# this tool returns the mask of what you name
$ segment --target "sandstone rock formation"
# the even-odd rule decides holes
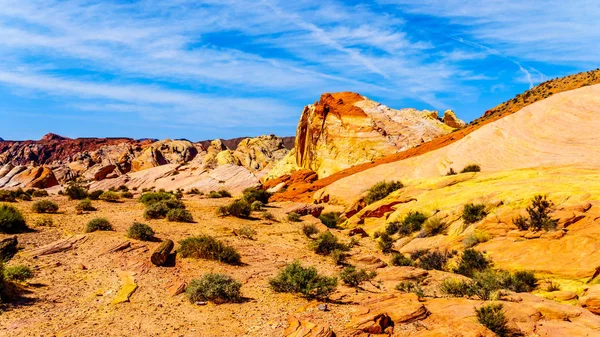
[[[323,94],[315,104],[304,107],[297,129],[294,150],[268,174],[267,179],[276,178],[301,168],[313,170],[322,178],[349,167],[414,147],[437,137],[451,132],[453,128],[440,121],[436,112],[411,109],[393,110],[356,93],[342,92],[343,93]],[[459,121],[455,116],[447,119],[454,125],[459,125]]]
[[[190,161],[198,154],[198,149],[190,141],[184,140],[173,140],[167,139],[153,143],[145,148],[141,154],[131,161],[131,170],[134,172],[143,170],[154,167],[171,163],[179,163],[179,164]]]

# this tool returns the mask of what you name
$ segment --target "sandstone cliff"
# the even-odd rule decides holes
[[[309,169],[315,171],[322,178],[352,166],[411,148],[445,134],[450,133],[453,129],[465,125],[454,114],[444,119],[450,123],[441,122],[436,111],[409,109],[394,110],[355,93],[343,92],[344,93],[324,94],[315,104],[306,106],[303,111],[298,124],[294,149],[267,175],[267,179],[275,178],[299,169]]]

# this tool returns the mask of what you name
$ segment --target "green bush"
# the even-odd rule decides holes
[[[377,243],[379,248],[382,252],[386,254],[390,253],[393,247],[394,239],[388,234],[384,232],[379,237]]]
[[[225,190],[221,190],[219,191],[210,191],[208,195],[206,196],[209,198],[226,198],[231,197],[231,193]]]
[[[88,197],[89,197],[90,200],[99,200],[100,196],[105,192],[102,190],[95,190],[91,192],[90,192]]]
[[[240,264],[241,260],[241,256],[235,249],[212,237],[207,235],[202,235],[200,236],[187,238],[181,241],[178,253],[183,257],[198,258],[211,260],[215,260],[233,265]]]
[[[179,222],[192,223],[194,222],[192,214],[188,210],[180,208],[175,208],[169,210],[166,216],[168,221],[175,222]]]
[[[0,202],[15,202],[16,200],[15,196],[10,191],[4,190],[0,190]]]
[[[152,203],[147,206],[143,216],[147,219],[159,219],[167,217],[170,210],[175,209],[185,209],[185,205],[181,201],[174,199],[166,199],[168,200],[163,200]]]
[[[34,275],[33,271],[29,267],[22,265],[18,265],[16,266],[4,267],[4,276],[5,280],[10,281],[18,281],[22,282],[33,277]]]
[[[485,205],[481,204],[475,204],[469,203],[464,206],[462,214],[462,218],[465,224],[471,224],[479,221],[486,217],[487,213],[485,209]]]
[[[36,190],[34,190],[31,192],[31,196],[36,197],[48,197],[49,195],[49,194],[46,190],[40,189]]]
[[[147,225],[142,223],[134,222],[130,228],[129,228],[127,233],[127,237],[143,241],[149,241],[153,239],[155,233],[151,227]]]
[[[110,202],[116,202],[120,199],[120,195],[116,192],[112,191],[106,191],[100,195],[99,199],[103,201]]]
[[[424,292],[420,284],[416,282],[407,281],[403,281],[396,285],[395,289],[399,291],[410,293],[413,293],[417,295],[419,299],[424,298],[425,296]]]
[[[489,305],[484,305],[477,309],[475,309],[478,321],[480,323],[500,337],[510,336],[507,320],[505,316],[502,304],[487,304]]]
[[[175,199],[173,195],[169,193],[165,192],[146,192],[148,193],[143,193],[140,197],[139,201],[147,206],[151,205],[158,202],[171,200]]]
[[[304,226],[303,224],[302,230],[305,236],[309,238],[311,238],[313,234],[314,235],[319,233],[319,231],[315,225],[313,224],[305,224]]]
[[[128,192],[129,190],[129,188],[125,185],[120,185],[117,189],[117,191],[124,192]]]
[[[482,300],[488,300],[492,298],[494,294],[503,289],[511,290],[515,292],[529,292],[535,289],[537,281],[533,273],[527,271],[523,271],[512,273],[502,270],[496,271],[489,269],[482,271],[477,271],[473,273],[472,280],[463,280],[449,279],[442,284],[441,289],[444,293],[458,297],[469,296],[476,296]]]
[[[96,231],[109,231],[113,230],[112,226],[108,220],[104,218],[96,218],[94,219],[93,219],[87,224],[86,231],[88,233]]]
[[[94,208],[90,199],[82,199],[76,206],[76,210],[80,212],[87,211],[94,211],[96,210],[95,207]]]
[[[272,195],[272,193],[268,192],[265,190],[252,188],[248,188],[243,191],[243,194],[242,199],[246,201],[247,203],[251,204],[256,201],[260,201],[263,204],[267,204],[269,201],[269,199]]]
[[[314,252],[320,255],[330,255],[332,251],[337,250],[348,251],[349,249],[345,244],[339,243],[337,237],[332,234],[333,233],[328,232],[324,232],[319,235],[315,240],[311,242],[310,247]]]
[[[336,228],[340,220],[340,213],[336,212],[327,212],[329,213],[324,213],[319,216],[320,221],[327,227],[330,228]]]
[[[126,192],[121,192],[120,196],[123,198],[129,199],[133,199],[134,196],[132,192],[128,192],[128,191]]]
[[[334,249],[330,254],[331,257],[334,264],[337,265],[341,265],[345,262],[346,258],[346,253],[342,250],[338,249]]]
[[[64,193],[72,200],[80,200],[84,199],[88,197],[88,193],[86,189],[82,186],[76,183],[71,183],[70,185],[65,188]]]
[[[534,231],[538,231],[542,229],[548,231],[556,229],[557,225],[557,220],[550,217],[550,213],[551,213],[554,205],[553,205],[552,201],[548,200],[547,197],[548,196],[536,195],[532,201],[531,205],[526,209],[528,213],[529,217],[528,222],[528,227]]]
[[[418,231],[421,230],[423,224],[428,218],[422,213],[418,211],[414,212],[410,211],[401,222],[392,222],[387,225],[386,231],[389,235],[393,235],[398,233],[402,236],[406,236]]]
[[[262,214],[263,219],[272,221],[275,220],[275,216],[271,213],[267,211],[263,211]]]
[[[288,221],[294,222],[298,222],[302,221],[301,219],[301,215],[297,213],[293,212],[291,212],[287,214],[287,217]]]
[[[271,287],[275,292],[296,293],[308,298],[326,298],[337,288],[337,279],[334,277],[328,277],[319,275],[315,267],[303,267],[298,260],[288,265],[274,278],[269,281]]]
[[[529,271],[516,271],[511,275],[510,282],[506,287],[511,290],[517,292],[530,292],[534,290],[537,286],[537,281],[538,281],[533,272]]]
[[[376,272],[370,272],[363,269],[358,270],[353,266],[347,266],[340,274],[340,279],[347,285],[353,287],[357,287],[363,282],[370,281],[376,276]]]
[[[480,166],[476,164],[470,164],[463,168],[464,169],[460,172],[462,173],[473,172],[480,172],[481,170]]]
[[[446,227],[446,223],[443,221],[438,217],[432,217],[427,220],[423,225],[421,232],[419,233],[419,237],[429,237],[434,236],[440,234],[442,234]]]
[[[218,207],[217,213],[223,216],[227,216],[229,215],[234,216],[240,218],[249,218],[252,212],[252,209],[250,204],[243,200],[234,200],[231,204],[224,206]]]
[[[257,234],[257,231],[250,226],[244,226],[239,229],[236,232],[240,237],[252,240],[254,240]]]
[[[454,271],[457,273],[468,277],[472,277],[476,271],[482,271],[490,267],[490,261],[485,257],[483,253],[477,251],[469,248],[464,251],[459,260],[457,269]]]
[[[463,240],[463,243],[465,247],[470,248],[476,246],[477,244],[489,241],[490,237],[488,233],[484,231],[475,230],[475,231]]]
[[[192,280],[186,288],[186,293],[191,303],[195,303],[201,301],[211,301],[217,304],[232,302],[231,303],[241,302],[243,298],[240,291],[242,284],[227,275],[214,273],[209,273],[204,275],[199,279]]]
[[[414,265],[414,261],[408,257],[402,254],[398,253],[393,253],[392,256],[390,260],[390,264],[394,266],[412,266]]]
[[[264,205],[261,201],[257,200],[251,203],[251,210],[254,211],[262,211]]]
[[[440,285],[440,291],[445,294],[456,297],[466,297],[472,295],[472,281],[464,280],[456,278],[448,278],[444,279]]]
[[[52,218],[48,216],[45,216],[45,217],[37,219],[35,222],[36,227],[37,226],[40,226],[53,227],[54,225]]]
[[[55,202],[48,200],[42,200],[35,202],[32,206],[32,211],[36,213],[55,213],[58,211],[59,207]]]
[[[419,257],[418,263],[418,267],[423,269],[430,270],[443,270],[448,260],[453,257],[454,254],[451,252],[436,250],[432,250]]]
[[[190,189],[187,193],[187,194],[192,195],[201,195],[205,194],[198,189],[198,188],[194,188]]]
[[[393,181],[389,182],[383,181],[376,184],[370,188],[368,193],[364,200],[366,203],[368,205],[377,201],[383,199],[393,192],[403,187],[402,183],[398,181]]]
[[[13,207],[8,205],[0,205],[0,233],[13,234],[23,232],[28,230],[25,220],[20,211]]]

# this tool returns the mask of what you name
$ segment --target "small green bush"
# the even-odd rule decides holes
[[[129,228],[127,233],[127,237],[143,241],[149,241],[153,239],[155,233],[151,227],[147,225],[142,223],[134,222],[130,228]]]
[[[254,211],[262,211],[264,205],[261,201],[257,200],[251,203],[251,210]]]
[[[128,192],[128,191],[126,192],[121,192],[120,196],[123,198],[129,199],[133,199],[134,196],[132,192]]]
[[[94,211],[96,210],[95,207],[94,208],[90,199],[82,199],[76,206],[76,210],[80,212],[89,211]]]
[[[188,210],[180,208],[175,208],[169,210],[166,216],[168,221],[175,222],[179,222],[192,223],[194,222],[192,214]]]
[[[303,267],[298,260],[288,265],[274,278],[269,281],[270,286],[275,292],[296,293],[308,298],[326,298],[337,288],[337,279],[334,277],[328,277],[319,275],[315,267]]]
[[[481,170],[480,166],[476,164],[470,164],[463,168],[464,169],[460,172],[462,173],[473,172],[480,172]]]
[[[443,221],[438,217],[432,217],[427,220],[423,225],[421,232],[419,233],[419,237],[429,237],[434,236],[440,234],[442,234],[446,227],[446,223]]]
[[[7,205],[0,205],[0,233],[13,234],[23,232],[28,230],[25,219],[19,210],[14,207]]]
[[[166,199],[168,200],[163,200],[152,203],[147,206],[143,216],[147,219],[159,219],[167,217],[170,210],[175,209],[185,209],[185,205],[181,201],[174,199]]]
[[[122,192],[128,192],[129,190],[129,188],[125,185],[120,185],[117,189],[117,191]]]
[[[158,202],[171,200],[175,199],[173,195],[171,193],[163,192],[146,192],[148,193],[144,193],[140,196],[139,201],[147,206],[151,205]]]
[[[511,290],[517,292],[530,292],[534,290],[537,286],[537,281],[538,281],[533,272],[529,271],[515,271],[511,276],[510,282],[506,287]]]
[[[0,202],[15,202],[16,200],[15,196],[9,191],[5,190],[0,190]]]
[[[88,197],[89,197],[90,200],[99,200],[100,196],[105,192],[102,190],[95,190],[91,192],[90,192]]]
[[[386,254],[390,253],[393,247],[394,239],[388,234],[384,232],[379,237],[377,243],[379,248],[382,252]]]
[[[235,249],[212,237],[207,235],[202,235],[200,236],[187,238],[181,241],[178,253],[183,257],[198,258],[218,261],[235,265],[241,263],[241,256]]]
[[[313,234],[314,235],[319,233],[319,231],[315,225],[313,224],[305,224],[304,226],[303,224],[302,230],[305,236],[309,238],[311,238]]]
[[[46,190],[40,189],[36,189],[38,190],[34,190],[31,192],[31,196],[36,197],[48,197],[49,195],[49,194]]]
[[[425,296],[424,291],[419,283],[415,282],[407,281],[403,281],[396,285],[395,289],[402,292],[413,293],[417,295],[419,299],[424,298]]]
[[[324,232],[319,235],[315,240],[311,242],[310,247],[314,252],[320,255],[330,255],[332,251],[337,250],[348,251],[349,249],[347,246],[339,242],[336,236],[329,232]]]
[[[234,303],[242,301],[241,291],[240,291],[242,284],[227,275],[214,273],[209,273],[204,275],[199,279],[192,280],[186,288],[186,293],[191,303],[194,303],[202,301],[211,301],[217,304],[226,303]]]
[[[338,223],[339,223],[340,217],[340,213],[336,212],[330,212],[328,213],[324,213],[319,216],[320,221],[327,227],[330,228],[336,228]]]
[[[88,193],[86,189],[82,186],[76,183],[71,184],[65,188],[64,193],[72,200],[80,200],[84,199],[88,197]]]
[[[396,266],[412,266],[414,265],[414,261],[408,257],[402,254],[398,253],[394,253],[391,257],[390,262],[391,265]]]
[[[330,255],[334,264],[337,265],[343,265],[346,259],[346,254],[343,250],[337,249],[336,249],[332,251]]]
[[[87,224],[86,231],[88,233],[96,231],[109,231],[113,230],[112,226],[108,220],[104,218],[96,218],[94,219],[93,219]]]
[[[451,252],[437,250],[433,250],[426,253],[420,257],[418,263],[418,267],[423,269],[430,270],[444,270],[446,264],[449,259],[453,257],[454,254]]]
[[[482,271],[490,267],[490,261],[480,252],[470,248],[464,251],[459,260],[457,269],[454,271],[457,273],[468,277],[472,277],[476,271]]]
[[[403,187],[402,183],[398,181],[393,181],[389,182],[383,181],[376,184],[370,188],[368,193],[364,200],[367,205],[371,204],[386,197],[391,193]]]
[[[472,281],[464,280],[456,278],[448,278],[444,279],[440,285],[440,291],[445,294],[456,297],[466,297],[472,295]]]
[[[538,195],[533,198],[531,205],[527,209],[529,216],[529,227],[536,231],[543,229],[548,231],[556,229],[557,225],[557,220],[550,217],[549,215],[552,211],[553,205],[552,201],[548,200],[546,196]]]
[[[250,226],[244,226],[239,229],[236,232],[240,237],[251,240],[255,240],[256,234],[257,236],[257,231]]]
[[[106,191],[100,195],[99,199],[103,201],[110,202],[116,202],[120,200],[120,195],[116,192],[110,191]]]
[[[272,221],[275,220],[275,216],[271,213],[267,211],[263,211],[262,214],[263,219]]]
[[[486,217],[487,213],[485,209],[485,205],[481,204],[475,204],[469,203],[464,206],[462,214],[462,218],[465,224],[471,224],[479,221]]]
[[[417,212],[410,211],[401,222],[395,222],[389,223],[386,228],[386,232],[390,235],[398,233],[402,236],[406,236],[418,231],[421,230],[423,224],[428,218],[423,213],[416,211]]]
[[[59,207],[55,202],[48,200],[42,200],[35,202],[32,206],[32,211],[36,213],[55,213],[58,211]]]
[[[478,321],[480,323],[500,337],[510,336],[507,320],[505,316],[502,304],[487,304],[489,305],[484,305],[477,309],[475,309]]]
[[[221,190],[219,191],[210,191],[208,195],[206,196],[209,198],[226,198],[231,197],[231,193],[225,190]]]
[[[53,227],[54,225],[54,223],[51,217],[47,216],[45,216],[45,217],[37,219],[35,222],[35,225],[38,226]]]
[[[489,241],[490,237],[488,233],[484,231],[476,230],[463,240],[463,243],[466,248],[470,248],[476,246],[477,244]]]
[[[224,206],[218,207],[217,213],[223,216],[231,215],[240,218],[249,218],[252,212],[252,209],[250,204],[243,200],[234,200],[231,204]]]
[[[302,221],[301,216],[300,214],[293,212],[291,212],[287,214],[287,217],[288,221],[294,222],[298,222]]]
[[[376,276],[376,272],[370,272],[363,269],[358,270],[353,266],[347,266],[340,274],[340,279],[347,285],[353,287],[357,287],[363,282],[370,281]]]
[[[22,265],[18,265],[16,266],[10,266],[4,268],[4,276],[5,280],[10,281],[17,281],[22,282],[33,277],[34,275],[33,271],[29,267]]]
[[[256,201],[260,201],[263,204],[267,204],[269,201],[269,199],[272,195],[272,193],[266,191],[266,190],[251,188],[249,188],[245,190],[244,189],[242,199],[246,201],[247,203],[251,204]]]

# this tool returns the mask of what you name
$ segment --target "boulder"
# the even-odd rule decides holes
[[[443,120],[444,124],[456,129],[465,127],[466,123],[457,117],[453,110],[446,110],[444,113]]]
[[[600,315],[600,285],[591,285],[586,291],[584,295],[580,298],[579,303],[581,306],[587,309],[591,312],[595,314]]]

